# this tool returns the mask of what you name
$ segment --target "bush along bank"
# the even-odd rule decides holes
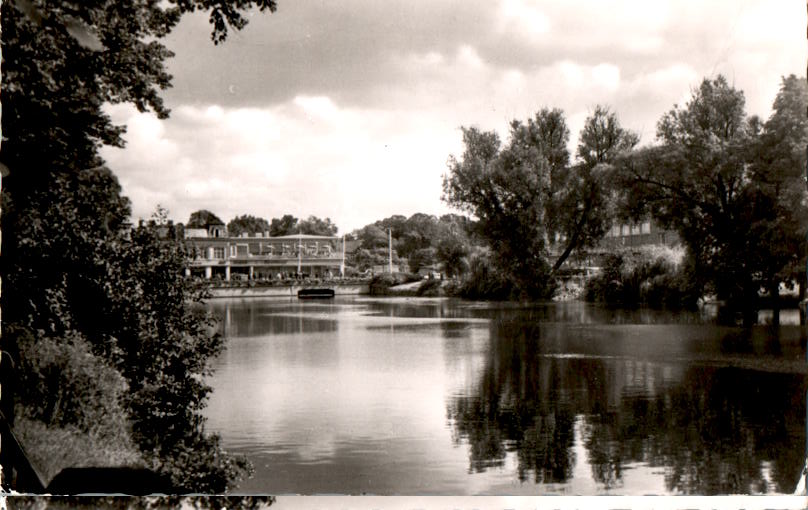
[[[373,277],[370,282],[369,287],[370,295],[377,296],[403,296],[436,297],[450,295],[446,288],[450,282],[432,278],[426,279],[422,279],[419,275],[404,273],[392,275],[388,273],[384,273]]]
[[[681,249],[655,247],[639,251],[625,251],[608,255],[599,274],[591,279],[586,285],[584,296],[587,301],[607,303],[611,305],[631,307],[643,305],[657,308],[686,309],[695,308],[701,294],[690,266]]]

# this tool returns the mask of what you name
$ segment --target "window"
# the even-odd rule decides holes
[[[224,247],[214,247],[213,250],[213,258],[218,259],[224,259],[225,257],[225,251]]]
[[[625,236],[629,235],[630,231],[629,230],[629,226],[627,225],[622,225],[621,230],[621,235]]]
[[[646,221],[641,224],[641,233],[644,234],[650,234],[650,222]]]

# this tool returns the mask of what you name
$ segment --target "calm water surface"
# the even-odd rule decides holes
[[[409,298],[352,298],[321,302],[269,299],[211,301],[208,306],[220,319],[228,347],[216,362],[208,428],[219,433],[227,450],[248,456],[256,473],[239,487],[238,492],[322,494],[709,494],[793,492],[804,459],[806,406],[805,349],[800,326],[759,326],[749,330],[716,326],[698,314],[614,311],[579,303],[524,305]]]

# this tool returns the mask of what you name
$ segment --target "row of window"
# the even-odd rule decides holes
[[[251,255],[287,256],[289,257],[298,255],[298,247],[283,246],[282,248],[277,250],[270,246],[265,246],[262,251],[253,251]],[[309,245],[311,246],[302,246],[304,256],[331,256],[333,252],[332,247],[327,245],[318,247]],[[250,255],[249,246],[245,244],[229,245],[229,257],[246,257]],[[226,248],[223,246],[217,246],[205,250],[202,257],[210,259],[224,259],[226,254]]]
[[[650,222],[642,222],[644,223],[631,225],[626,224],[613,226],[606,235],[606,237],[617,237],[633,235],[650,234],[651,232],[651,227]]]

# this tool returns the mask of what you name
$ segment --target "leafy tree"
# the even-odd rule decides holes
[[[190,217],[186,226],[189,228],[206,228],[210,225],[224,225],[224,222],[212,212],[203,209],[193,212]]]
[[[387,248],[377,248],[371,249],[361,248],[349,257],[348,264],[359,271],[365,271],[370,269],[374,266],[383,266],[386,268],[389,262],[389,254]],[[392,259],[394,264],[398,264],[399,259],[394,250]]]
[[[449,237],[440,241],[435,254],[435,258],[442,264],[446,273],[450,278],[462,276],[467,267],[466,258],[469,252],[467,246],[455,237]]]
[[[396,239],[400,238],[404,234],[407,229],[407,218],[402,215],[394,215],[390,217],[376,222],[375,225],[386,231],[391,228],[392,232],[392,237]]]
[[[514,283],[521,293],[531,297],[548,297],[552,291],[548,258],[548,250],[554,224],[549,213],[557,211],[558,196],[567,177],[565,166],[568,156],[564,147],[568,134],[561,111],[544,109],[525,123],[516,120],[511,123],[509,144],[502,149],[498,135],[492,132],[484,133],[475,128],[463,128],[465,151],[461,160],[450,157],[449,164],[450,174],[444,176],[443,199],[449,204],[473,214],[478,220],[476,224],[478,234],[488,241],[492,249],[492,257],[506,277]]]
[[[251,471],[246,460],[223,455],[217,436],[204,433],[202,412],[211,388],[203,380],[211,374],[211,362],[224,347],[222,336],[211,333],[212,319],[196,306],[206,295],[204,290],[182,276],[188,260],[183,244],[162,242],[155,229],[141,228],[132,231],[129,239],[114,244],[114,256],[106,259],[107,274],[115,276],[104,283],[104,295],[93,302],[94,316],[85,318],[88,323],[93,320],[92,333],[87,333],[97,352],[103,354],[125,377],[129,385],[128,405],[131,411],[133,438],[140,448],[148,464],[171,476],[176,486],[204,493],[223,493],[232,481],[243,477]]]
[[[172,475],[176,483],[192,491],[226,491],[244,467],[221,451],[215,437],[206,434],[200,410],[207,392],[198,379],[208,371],[206,357],[219,349],[208,329],[190,315],[191,296],[178,279],[185,251],[157,241],[153,232],[134,232],[130,241],[122,233],[129,215],[129,203],[112,173],[104,167],[97,151],[101,145],[123,146],[123,127],[114,125],[103,109],[105,103],[130,103],[163,119],[169,115],[158,93],[171,84],[163,62],[172,55],[161,42],[188,11],[204,10],[210,13],[213,41],[222,43],[230,28],[241,29],[247,22],[241,13],[253,7],[275,11],[274,0],[169,0],[165,2],[83,2],[20,0],[3,3],[0,12],[3,42],[2,130],[4,137],[0,160],[11,172],[3,181],[3,255],[0,268],[3,280],[3,326],[37,338],[46,336],[67,345],[71,338],[86,338],[94,353],[125,376],[133,397],[125,402],[136,440],[153,466]],[[14,336],[4,336],[4,348],[14,352]]]
[[[252,235],[270,231],[270,224],[265,219],[256,217],[251,215],[243,215],[237,217],[230,221],[227,225],[228,234],[234,236],[238,236],[245,232]]]
[[[805,79],[792,75],[783,78],[780,90],[773,104],[773,113],[763,126],[755,150],[751,181],[755,196],[763,215],[753,228],[762,240],[755,247],[760,249],[755,253],[761,264],[761,281],[776,297],[781,281],[790,285],[793,280],[799,282],[802,298],[804,294],[806,247],[804,237],[808,229],[808,205],[806,188],[804,184],[803,170],[806,166],[805,148],[808,144],[808,120],[804,114],[808,109],[808,90]]]
[[[603,236],[611,224],[612,192],[608,177],[615,156],[632,148],[639,140],[636,135],[620,127],[616,114],[599,105],[586,121],[577,152],[579,163],[570,167],[567,147],[569,133],[562,111],[543,109],[525,122],[511,121],[509,142],[503,148],[496,133],[483,133],[475,128],[465,128],[463,132],[466,149],[462,159],[449,158],[449,176],[444,176],[443,199],[451,205],[471,213],[478,218],[476,234],[487,240],[502,271],[522,293],[534,297],[547,297],[552,291],[551,277],[574,251],[594,246]],[[562,251],[551,269],[549,266],[550,248],[558,247]]]
[[[637,135],[621,127],[616,115],[607,108],[599,105],[586,120],[581,135],[576,153],[580,163],[571,168],[566,176],[555,178],[552,204],[554,209],[548,213],[551,230],[561,241],[562,251],[552,269],[558,270],[573,251],[596,246],[611,226],[614,216],[613,188],[610,183],[611,165],[619,155],[629,151],[640,141]],[[561,174],[560,169],[555,175]]]
[[[393,236],[397,239],[397,243],[396,247],[401,256],[408,257],[416,251],[419,250],[433,247],[438,237],[438,221],[434,216],[421,213],[415,213],[400,226],[397,233],[395,227],[393,230]]]
[[[465,151],[460,161],[450,156],[449,164],[450,174],[444,177],[444,200],[451,205],[461,208],[476,216],[481,235],[487,239],[492,248],[492,254],[496,263],[523,294],[533,297],[547,297],[552,289],[547,285],[550,269],[547,260],[547,231],[544,219],[546,193],[541,192],[548,187],[549,165],[536,147],[528,147],[515,143],[501,151],[499,137],[493,132],[484,133],[475,128],[463,128]],[[512,141],[517,141],[521,123],[515,122],[512,126]]]
[[[337,226],[333,224],[330,218],[321,219],[315,216],[309,216],[306,220],[302,220],[297,224],[301,234],[315,235],[332,236],[336,234],[338,230]]]
[[[434,263],[436,258],[436,250],[430,247],[416,250],[412,252],[408,259],[409,268],[411,272],[416,273],[422,268],[430,265]]]
[[[272,218],[270,226],[270,235],[274,237],[294,234],[298,233],[297,229],[298,219],[292,215],[287,214],[280,218]]]
[[[367,249],[388,248],[389,242],[389,237],[388,233],[378,226],[374,224],[371,224],[361,229],[358,233],[358,238],[360,239],[362,248]]]
[[[675,107],[659,121],[657,136],[660,142],[658,146],[644,149],[625,159],[619,168],[629,208],[633,214],[650,213],[662,224],[676,229],[687,246],[700,279],[734,308],[743,310],[746,323],[753,321],[758,290],[762,284],[779,282],[783,270],[796,260],[802,245],[798,239],[805,224],[805,187],[801,172],[805,162],[803,149],[806,139],[804,84],[795,79],[785,79],[770,119],[762,128],[757,118],[746,118],[743,93],[729,85],[722,75],[713,80],[705,79],[684,107]]]
[[[439,225],[443,233],[440,235],[447,235],[444,233],[448,232],[453,235],[460,236],[464,242],[471,242],[470,236],[474,230],[474,226],[473,222],[469,217],[461,215],[449,213],[443,215],[438,218]]]

